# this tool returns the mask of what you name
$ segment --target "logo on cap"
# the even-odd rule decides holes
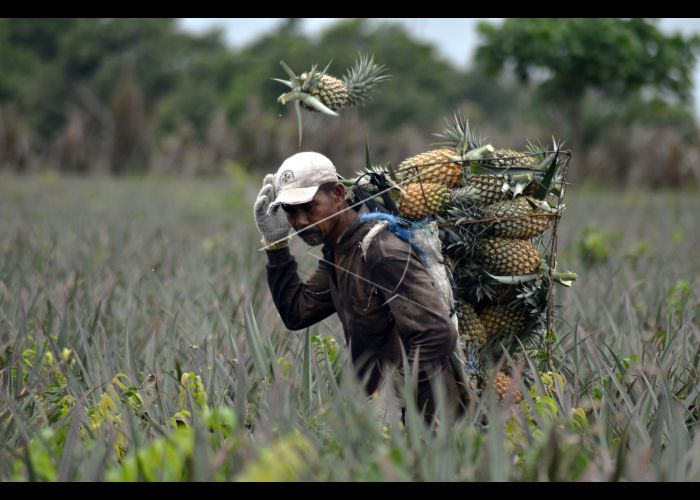
[[[295,180],[295,176],[293,171],[291,170],[284,170],[280,175],[280,185],[288,184],[289,183]]]

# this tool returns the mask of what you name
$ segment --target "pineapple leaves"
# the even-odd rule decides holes
[[[280,64],[289,77],[291,82],[298,82],[298,78],[291,68],[282,60],[281,59]]]
[[[560,151],[560,146],[554,142],[555,152],[546,159],[538,166],[538,170],[542,167],[546,167],[546,173],[541,184],[538,187],[534,197],[540,200],[544,200],[548,193],[555,173],[558,167],[557,159]]]
[[[483,272],[493,279],[501,283],[508,284],[517,284],[532,281],[539,277],[539,274],[534,274],[511,276],[507,276],[493,275],[487,271]]]
[[[367,138],[366,140],[365,147],[365,166],[368,171],[372,169],[372,163],[370,157],[368,142]]]
[[[338,116],[338,113],[337,113],[326,106],[317,98],[306,93],[300,92],[296,98],[305,104],[313,108],[318,111],[328,115],[334,116]]]
[[[571,272],[566,272],[554,271],[551,276],[552,280],[558,283],[568,287],[572,287],[572,282],[578,279],[577,273]]]
[[[303,130],[302,126],[302,122],[301,107],[299,101],[297,100],[294,104],[297,117],[298,130],[299,136],[299,147],[301,150],[302,138]]]
[[[294,87],[293,83],[290,81],[288,81],[276,78],[270,78],[273,80],[281,83],[287,86],[291,89],[295,88]]]

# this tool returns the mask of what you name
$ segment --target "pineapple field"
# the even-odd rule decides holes
[[[368,400],[353,376],[339,321],[333,317],[305,331],[286,331],[269,296],[252,207],[261,180],[233,167],[224,179],[182,180],[171,178],[70,178],[48,174],[0,178],[0,481],[647,481],[700,481],[699,393],[700,365],[700,197],[697,192],[599,191],[569,188],[557,244],[557,270],[574,270],[579,277],[567,287],[553,286],[553,320],[544,340],[550,350],[522,349],[518,359],[502,355],[497,375],[486,378],[460,421],[438,410],[438,422],[429,427],[409,404],[404,428],[396,417],[396,407],[385,391]],[[478,220],[476,224],[458,224],[453,231],[479,232],[475,248],[455,247],[452,255],[464,293],[458,312],[461,338],[478,354],[494,335],[506,338],[532,321],[511,306],[512,286],[475,286],[473,273],[458,264],[461,255],[480,255],[480,266],[494,275],[533,276],[541,269],[536,240],[553,224],[532,187],[493,174],[515,158],[522,165],[536,154],[505,150],[489,151],[491,173],[460,181],[459,140],[397,166],[397,174],[414,171],[416,187],[407,182],[395,203],[408,219],[440,211],[449,197],[444,222]],[[295,238],[291,249],[299,257],[301,278],[308,277],[318,263],[307,246]],[[505,181],[520,195],[499,199]],[[419,166],[432,163],[440,167],[422,172]],[[522,281],[519,296],[534,281]],[[449,213],[460,199],[460,213]]]

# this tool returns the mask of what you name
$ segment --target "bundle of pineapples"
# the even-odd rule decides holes
[[[345,183],[354,185],[360,196],[409,221],[419,221],[428,218],[438,221],[443,248],[442,253],[451,273],[460,341],[466,372],[479,387],[492,380],[500,397],[511,390],[512,377],[507,371],[494,374],[492,369],[505,354],[517,360],[525,349],[532,353],[545,353],[546,332],[551,328],[551,283],[557,282],[568,286],[576,274],[555,271],[554,231],[550,230],[563,212],[564,178],[569,155],[554,142],[551,148],[530,144],[525,152],[495,148],[472,133],[467,120],[456,115],[440,135],[446,140],[438,144],[439,148],[410,157],[393,169],[389,166],[367,168]]]
[[[495,148],[471,132],[467,120],[456,115],[440,135],[443,139],[436,149],[413,156],[401,162],[396,170],[390,167],[372,167],[368,156],[366,168],[354,179],[343,180],[356,199],[411,221],[436,220],[440,229],[444,259],[451,273],[461,348],[466,372],[478,385],[493,381],[499,396],[517,392],[512,386],[511,375],[502,371],[494,375],[492,368],[505,354],[516,359],[525,348],[536,355],[545,351],[543,345],[551,328],[551,285],[556,282],[569,286],[576,274],[556,272],[556,224],[563,210],[566,167],[570,155],[553,142],[551,149],[530,143],[526,152]],[[314,67],[298,76],[282,61],[289,80],[275,79],[291,89],[277,100],[283,104],[293,102],[297,113],[300,145],[302,138],[301,108],[336,116],[339,109],[364,103],[376,85],[387,79],[384,66],[376,65],[372,58],[361,56],[341,80],[327,74],[328,66],[321,72]]]

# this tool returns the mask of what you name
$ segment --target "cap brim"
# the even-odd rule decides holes
[[[307,203],[313,199],[317,191],[319,186],[310,186],[312,187],[300,188],[291,188],[281,191],[271,205],[272,206],[283,204],[293,205]]]

